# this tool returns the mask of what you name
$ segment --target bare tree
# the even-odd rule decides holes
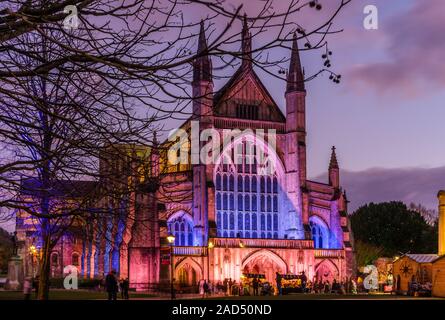
[[[248,58],[255,67],[284,80],[284,66],[288,60],[270,58],[270,52],[279,46],[289,48],[295,34],[306,43],[303,50],[322,51],[324,67],[304,80],[309,81],[321,73],[328,72],[334,82],[339,82],[340,76],[329,70],[331,64],[327,36],[341,30],[333,30],[333,19],[351,0],[337,0],[338,4],[325,21],[310,30],[296,22],[304,10],[321,10],[321,1],[291,0],[282,12],[273,11],[273,1],[257,1],[257,14],[245,17],[242,5],[232,6],[224,1],[186,0],[145,1],[141,0],[115,1],[73,0],[37,0],[33,1],[2,1],[5,5],[0,11],[0,143],[3,149],[0,159],[0,206],[24,211],[33,217],[42,243],[39,294],[40,299],[48,299],[50,251],[65,231],[92,221],[89,225],[99,228],[108,215],[113,214],[119,219],[122,211],[110,211],[98,206],[98,199],[116,204],[135,192],[136,182],[128,183],[128,176],[140,176],[141,159],[136,154],[118,149],[117,145],[149,146],[153,144],[154,131],[162,132],[164,121],[170,119],[182,119],[191,115],[190,107],[194,98],[190,92],[192,62],[203,56],[212,56],[217,71],[214,77],[225,78],[225,70]],[[251,50],[246,57],[240,51],[240,28],[233,26],[241,21],[249,24],[253,37],[272,30],[272,36],[262,45]],[[117,156],[125,163],[128,172],[122,176],[100,170],[100,159],[105,162]],[[66,28],[67,13],[63,9],[69,5],[77,6],[79,23],[77,28]],[[206,49],[196,51],[197,31],[200,25],[204,26],[211,39]],[[202,20],[194,21],[184,13],[196,9],[202,10]],[[77,179],[93,182],[87,186],[69,183]],[[86,230],[90,234],[98,230]]]
[[[421,204],[410,203],[409,205],[409,209],[417,212],[421,214],[421,215],[424,219],[430,226],[434,226],[437,222],[438,218],[438,214],[436,210],[432,209],[429,209],[425,207]]]

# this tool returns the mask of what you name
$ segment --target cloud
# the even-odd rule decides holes
[[[445,50],[444,32],[445,28],[445,21],[443,14],[445,7],[445,0],[435,0],[425,1],[417,0],[408,11],[399,10],[397,14],[381,18],[378,31],[370,31],[384,34],[386,44],[383,48],[385,56],[384,61],[380,56],[378,61],[370,63],[353,65],[346,73],[356,85],[371,87],[382,93],[392,93],[397,92],[403,96],[410,97],[424,94],[431,91],[426,89],[442,88],[445,84],[445,63],[443,63],[443,54]],[[380,5],[381,11],[385,10],[384,5]]]
[[[372,202],[381,202],[397,200],[402,201],[408,204],[412,202],[421,204],[428,208],[438,210],[437,194],[440,189],[445,189],[445,166],[434,168],[412,168],[396,169],[374,168],[362,171],[342,171],[340,177],[342,186],[346,189],[348,198],[351,201],[348,208],[350,212],[367,203]],[[327,178],[326,174],[315,178],[319,181],[325,181]]]

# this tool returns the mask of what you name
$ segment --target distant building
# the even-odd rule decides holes
[[[433,263],[439,256],[436,254],[405,254],[394,261],[393,265],[394,281],[394,289],[396,292],[405,293],[409,291],[410,285],[414,283],[422,285],[432,285],[432,267]]]
[[[438,194],[439,206],[439,228],[438,232],[439,240],[439,252],[440,258],[439,258],[433,262],[432,272],[433,290],[433,295],[440,297],[445,297],[445,241],[445,191],[441,190]]]
[[[406,254],[395,260],[393,264],[394,284],[394,291],[405,293],[409,291],[410,287],[413,283],[421,285],[427,285],[431,287],[433,296],[445,297],[445,260],[443,259],[445,256],[445,191],[441,190],[438,194],[439,206],[439,213],[438,248],[438,254]]]

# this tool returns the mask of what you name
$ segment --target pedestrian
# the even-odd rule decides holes
[[[124,292],[123,285],[124,287],[123,281],[124,281],[122,277],[119,281],[119,290],[121,293],[121,299],[124,299]]]
[[[276,284],[278,291],[278,295],[282,295],[282,287],[281,280],[282,282],[282,277],[277,271],[276,273]]]
[[[211,281],[208,281],[208,296],[211,296],[214,292],[214,283],[213,285]]]
[[[118,284],[115,274],[116,274],[114,270],[113,270],[106,276],[105,281],[106,288],[108,295],[108,300],[117,300]]]
[[[252,285],[253,287],[253,295],[255,296],[259,295],[258,294],[259,280],[258,282],[257,278],[254,278],[253,281]]]
[[[24,283],[23,289],[24,297],[25,300],[29,300],[31,299],[32,287],[32,279],[30,277],[26,277]]]
[[[326,280],[324,286],[324,293],[326,294],[331,292],[331,288],[329,280]]]
[[[203,299],[204,297],[204,293],[205,295],[204,288],[204,284],[205,280],[203,279],[201,279],[198,284],[199,292],[199,293],[202,297]]]
[[[126,277],[123,281],[123,299],[128,300],[129,298],[129,279],[127,278]]]
[[[204,280],[203,285],[203,296],[201,297],[205,298],[208,294],[209,290],[209,287],[207,281],[208,280]]]
[[[344,282],[343,281],[340,285],[339,293],[342,295],[346,294],[346,290],[345,288],[346,286]]]
[[[338,292],[338,284],[336,279],[333,280],[332,289],[332,293],[337,294]]]
[[[39,287],[39,283],[40,279],[39,276],[36,276],[33,282],[33,286],[35,291],[35,296],[37,299],[38,295]]]
[[[307,277],[308,276],[306,276],[304,271],[303,270],[300,278],[301,279],[302,291],[304,293],[306,293]]]

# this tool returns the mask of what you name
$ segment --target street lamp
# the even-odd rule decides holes
[[[169,234],[167,237],[167,241],[169,242],[170,246],[170,261],[171,267],[170,265],[171,272],[170,276],[171,290],[171,298],[172,300],[175,299],[174,283],[174,261],[173,257],[174,253],[173,246],[175,240],[175,236],[173,234]]]
[[[35,258],[37,255],[37,249],[35,245],[31,245],[29,248],[29,253],[31,257],[32,276],[33,277],[34,277],[35,269],[34,271]]]
[[[210,281],[210,249],[212,249],[214,248],[214,244],[213,242],[209,240],[208,242],[207,259],[207,277],[209,283]]]

